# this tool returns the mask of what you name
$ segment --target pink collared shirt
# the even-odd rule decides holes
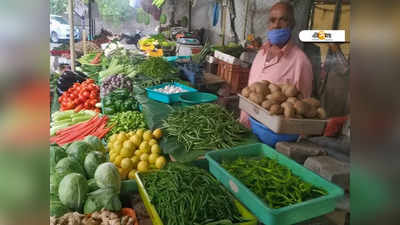
[[[293,42],[289,41],[281,50],[271,46],[269,43],[264,44],[265,50],[263,49],[259,50],[254,60],[250,71],[248,85],[263,80],[267,80],[273,83],[280,84],[286,83],[295,85],[300,91],[304,97],[310,97],[312,92],[312,83],[313,79],[312,66],[308,58],[301,49],[296,46]],[[247,113],[241,111],[240,122],[249,128],[250,126]]]

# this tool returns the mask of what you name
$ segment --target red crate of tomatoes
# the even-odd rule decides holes
[[[88,110],[93,110],[100,113],[100,109],[95,106],[100,100],[99,91],[99,87],[95,84],[93,79],[88,79],[81,83],[74,83],[73,86],[66,91],[60,96],[58,100],[61,107],[61,111],[69,110],[73,109],[77,112],[85,109]]]

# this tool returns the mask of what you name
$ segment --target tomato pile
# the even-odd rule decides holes
[[[100,109],[94,106],[100,101],[99,92],[99,87],[95,84],[93,79],[88,79],[81,83],[74,83],[73,86],[66,91],[60,96],[58,100],[61,106],[61,111],[70,110],[74,110],[78,112],[84,109],[91,110],[98,112],[100,112]]]

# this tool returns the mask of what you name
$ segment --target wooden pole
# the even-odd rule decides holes
[[[246,40],[246,33],[247,23],[248,17],[249,5],[249,1],[251,0],[246,0],[246,4],[245,19],[243,31],[243,40]]]
[[[191,28],[192,16],[192,0],[187,1],[189,2],[189,9],[188,7],[189,12],[188,25],[188,31],[191,32]]]
[[[222,29],[222,46],[226,45],[225,44],[226,27],[226,1],[223,1],[221,9],[222,13],[221,14],[222,18],[220,19],[222,19],[221,23]]]
[[[83,38],[82,37],[83,45],[83,50],[85,56],[87,53],[87,35],[85,27],[84,27],[82,32]]]
[[[69,0],[68,9],[69,18],[70,30],[70,63],[71,69],[74,73],[75,69],[75,50],[74,33],[74,29],[73,12],[73,0]]]

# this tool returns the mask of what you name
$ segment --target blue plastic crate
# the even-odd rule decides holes
[[[197,91],[196,89],[195,89],[176,82],[172,82],[174,83],[164,83],[160,85],[153,86],[148,88],[146,88],[147,94],[147,96],[151,99],[168,104],[175,103],[179,101],[179,96],[184,93],[198,92]],[[155,91],[153,90],[155,89],[162,88],[168,85],[173,85],[181,88],[187,91],[187,92],[178,93],[174,94],[167,94]]]
[[[276,143],[279,142],[293,142],[297,140],[299,136],[300,135],[290,134],[278,134],[274,132],[253,118],[249,116],[250,123],[253,133],[257,136],[260,141],[272,147],[275,147]]]

